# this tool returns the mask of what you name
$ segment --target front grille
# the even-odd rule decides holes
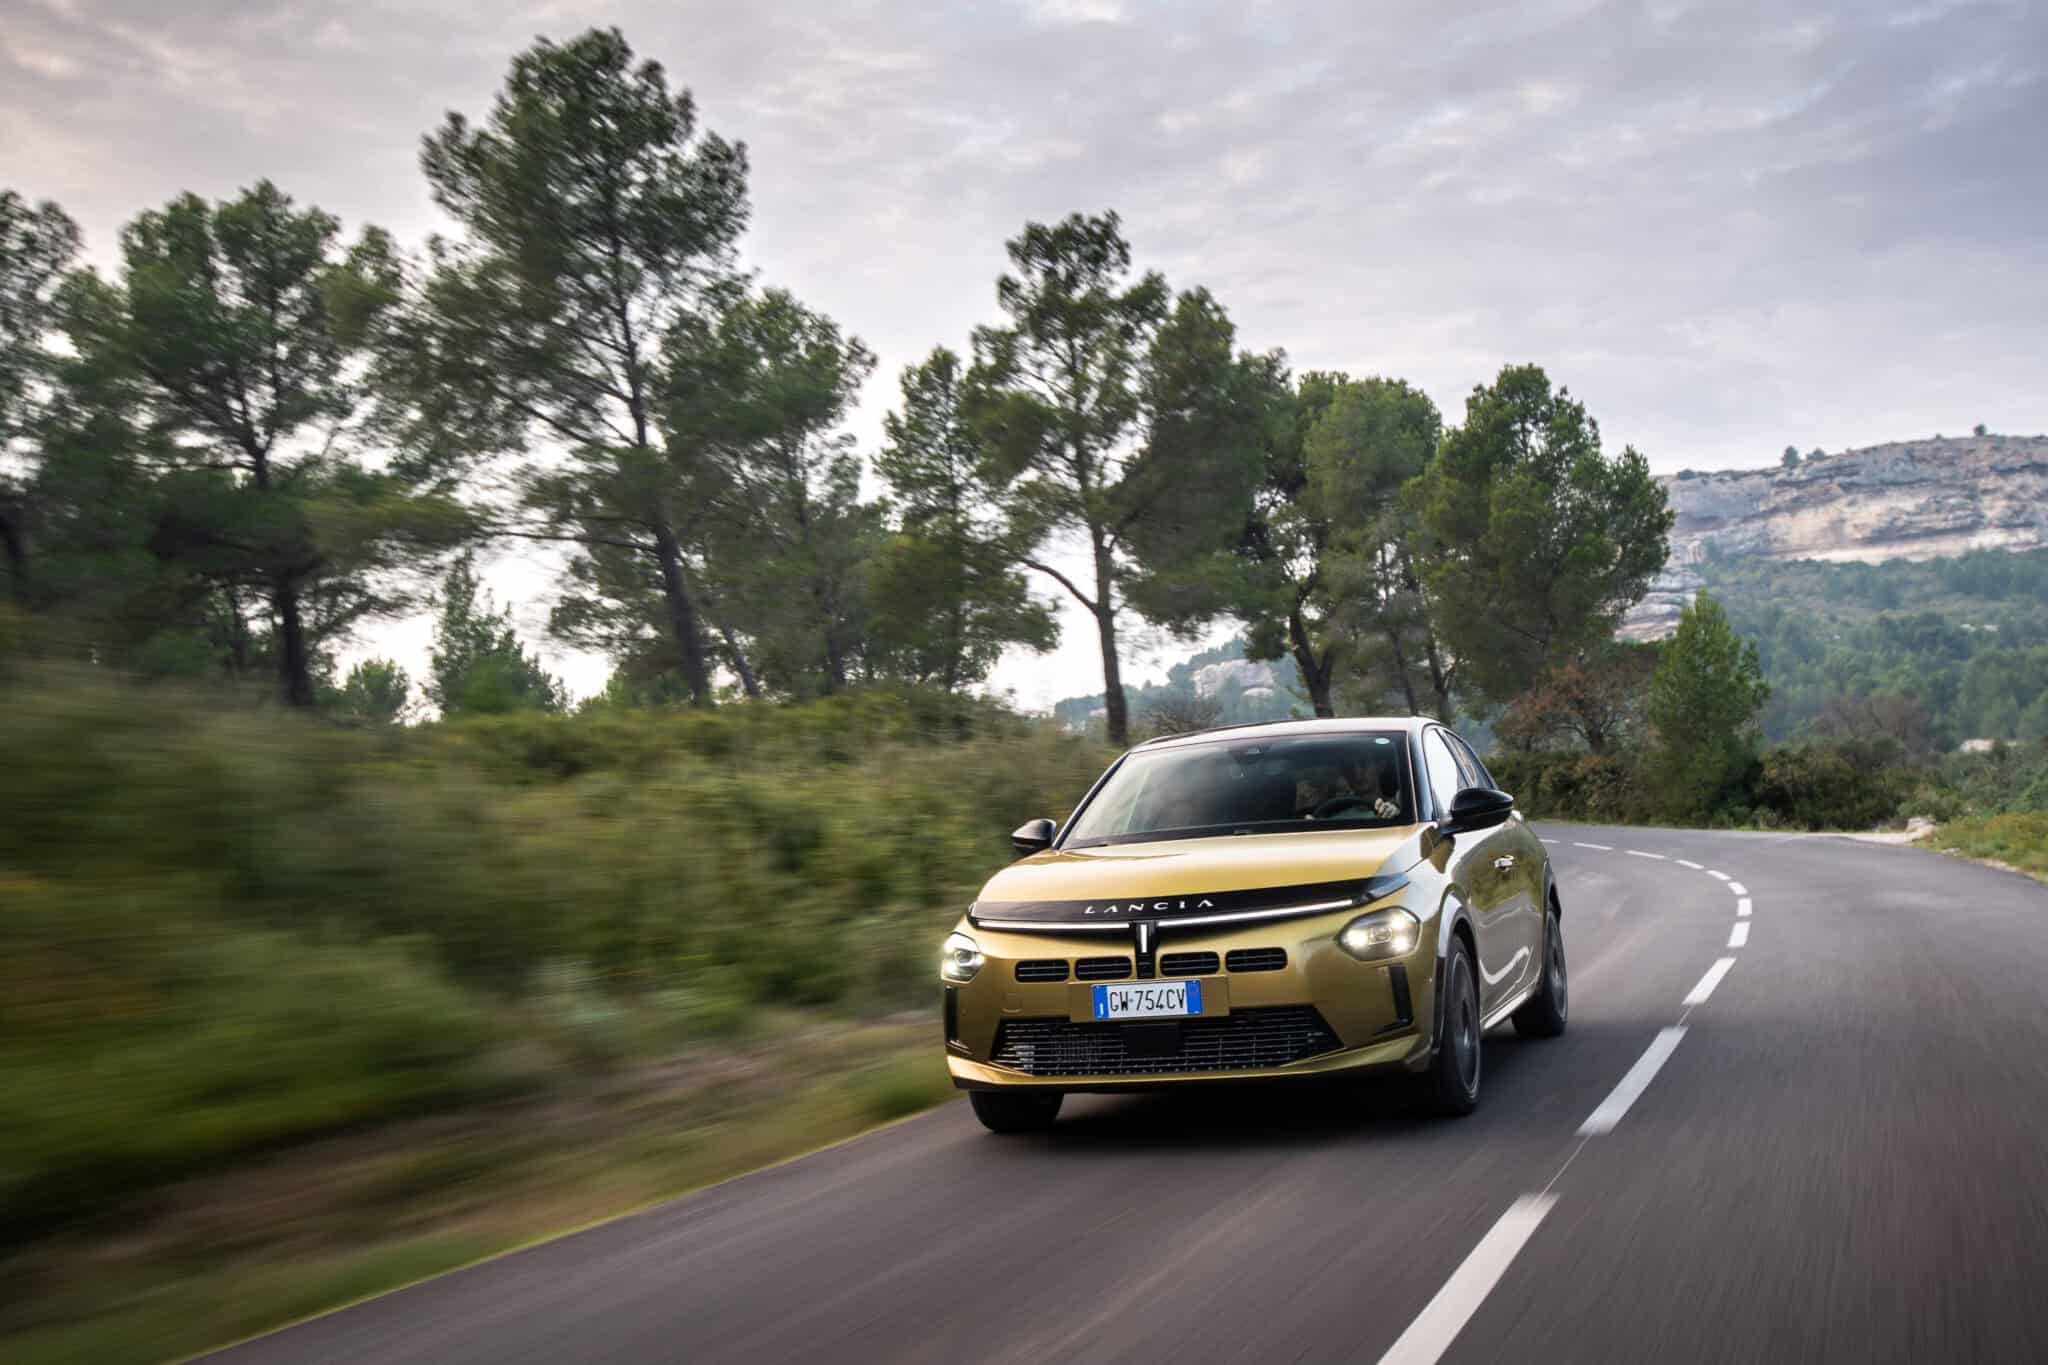
[[[1245,972],[1278,971],[1285,968],[1288,960],[1285,949],[1276,947],[1234,950],[1228,953],[1226,963],[1228,970],[1234,973]]]
[[[1097,981],[1129,978],[1132,972],[1132,960],[1128,957],[1091,957],[1079,959],[1075,962],[1075,977],[1082,981]]]
[[[1012,1020],[1001,1023],[991,1061],[1036,1076],[1095,1075],[1121,1076],[1190,1072],[1217,1072],[1277,1067],[1338,1048],[1338,1041],[1314,1007],[1299,1005],[1245,1009],[1226,1015],[1180,1020],[1177,1049],[1159,1049],[1157,1035],[1162,1024],[1081,1023],[1052,1019]],[[1149,1030],[1143,1055],[1131,1056],[1125,1046],[1125,1029],[1133,1027]]]
[[[1016,980],[1020,982],[1058,982],[1067,980],[1069,970],[1067,961],[1063,959],[1044,959],[1040,960],[1023,960],[1016,963],[1014,973]]]
[[[1220,969],[1220,959],[1214,951],[1195,951],[1164,954],[1160,960],[1160,971],[1162,976],[1188,976],[1215,974]]]

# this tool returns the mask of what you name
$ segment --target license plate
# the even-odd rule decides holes
[[[1096,1020],[1198,1016],[1202,1013],[1201,983],[1195,979],[1169,983],[1151,983],[1093,986],[1093,1013]]]

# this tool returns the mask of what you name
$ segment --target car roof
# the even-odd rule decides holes
[[[1423,716],[1349,717],[1257,722],[1216,727],[1160,737],[1133,746],[1133,751],[1142,750],[1149,751],[1207,742],[1235,735],[1253,732],[1280,737],[1367,731],[1398,731],[1412,733],[1436,722],[1432,718]]]

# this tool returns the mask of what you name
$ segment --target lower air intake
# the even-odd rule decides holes
[[[1336,1049],[1340,1043],[1311,1005],[1242,1009],[1231,1014],[1179,1021],[1177,1047],[1160,1049],[1156,1024],[1137,1025],[1148,1030],[1143,1048],[1126,1050],[1124,1030],[1132,1025],[1044,1019],[1004,1021],[1000,1026],[991,1062],[1035,1076],[1126,1076],[1194,1072],[1219,1072],[1271,1068]]]

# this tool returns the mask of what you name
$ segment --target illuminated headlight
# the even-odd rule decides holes
[[[964,933],[954,932],[946,938],[943,945],[940,968],[942,978],[948,982],[963,983],[971,981],[983,965],[984,958],[975,940]]]
[[[1419,935],[1419,919],[1404,908],[1388,908],[1355,919],[1338,934],[1338,945],[1360,961],[1376,961],[1404,956],[1415,949]]]

